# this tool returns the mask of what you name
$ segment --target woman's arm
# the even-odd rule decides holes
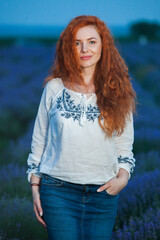
[[[130,113],[130,115],[128,119],[127,117],[126,123],[126,127],[125,127],[123,132],[120,136],[116,136],[115,139],[115,141],[117,152],[118,161],[119,169],[125,169],[128,173],[129,174],[128,179],[130,179],[131,175],[133,172],[135,167],[135,163],[136,161],[133,154],[132,149],[133,151],[134,134],[133,117],[133,113]]]
[[[101,190],[99,191],[107,190],[108,193],[114,195],[118,194],[127,184],[131,176],[131,173],[133,173],[135,165],[135,159],[134,159],[132,150],[133,148],[134,135],[133,120],[133,114],[131,113],[129,118],[126,122],[126,126],[123,132],[120,136],[116,136],[115,138],[115,142],[117,151],[119,170],[117,177],[110,180],[105,184],[99,188]]]
[[[44,89],[42,94],[39,106],[37,115],[35,120],[33,132],[32,137],[31,148],[31,152],[29,155],[27,160],[28,168],[27,172],[28,176],[28,180],[30,183],[31,174],[35,174],[37,177],[41,177],[41,175],[39,172],[39,166],[41,159],[42,156],[45,149],[45,147],[47,140],[47,134],[49,122],[48,111],[49,113],[50,103],[51,89],[47,84]]]

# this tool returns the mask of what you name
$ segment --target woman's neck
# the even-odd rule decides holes
[[[95,93],[95,88],[93,78],[94,74],[93,67],[92,69],[90,68],[86,68],[82,69],[82,75],[84,80],[85,86],[84,85],[80,85],[75,82],[73,87],[71,87],[69,83],[64,82],[64,86],[66,86],[68,88],[78,92],[87,93]]]
[[[89,86],[93,84],[94,69],[92,68],[83,68],[82,73],[84,81],[87,87],[88,86]]]

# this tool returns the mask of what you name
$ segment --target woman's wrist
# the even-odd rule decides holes
[[[33,192],[37,192],[38,189],[38,192],[41,184],[41,178],[38,177],[33,174],[32,173],[31,178],[30,184],[32,191]]]
[[[41,180],[41,178],[36,176],[33,174],[31,176],[30,184],[40,184]]]
[[[120,168],[119,171],[118,176],[117,174],[117,178],[121,180],[124,184],[125,185],[127,185],[129,177],[129,173],[124,169]]]
[[[129,174],[128,171],[122,168],[120,168],[117,176],[119,178],[127,178],[128,179],[129,178]]]

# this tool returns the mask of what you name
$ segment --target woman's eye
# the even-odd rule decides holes
[[[90,44],[95,44],[95,41],[90,41]]]
[[[76,42],[76,46],[79,46],[81,44],[78,42]]]

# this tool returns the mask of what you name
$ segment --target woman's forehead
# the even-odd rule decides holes
[[[92,25],[88,25],[83,27],[82,27],[78,29],[76,35],[76,39],[83,38],[87,39],[92,38],[99,38],[100,36],[96,28],[97,27]]]

